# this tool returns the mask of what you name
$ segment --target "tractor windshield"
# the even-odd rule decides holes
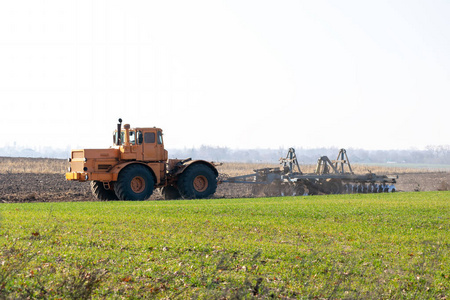
[[[137,130],[138,131],[130,131],[130,144],[135,145],[137,144],[138,145],[142,144],[143,136],[141,131]]]
[[[130,140],[130,144],[133,145],[137,144],[141,144],[143,139],[141,131],[138,131],[130,130],[129,134]],[[120,142],[117,141],[117,135],[118,135],[117,131],[115,131],[113,136],[115,145],[120,145],[124,144],[125,140],[125,131],[121,131],[120,136]]]

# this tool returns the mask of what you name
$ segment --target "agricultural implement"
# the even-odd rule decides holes
[[[306,195],[329,194],[362,193],[375,193],[396,192],[395,184],[398,176],[377,175],[370,172],[366,174],[355,174],[353,171],[345,149],[340,150],[336,160],[330,160],[326,155],[319,158],[314,173],[303,173],[299,165],[294,148],[290,148],[285,158],[280,159],[281,168],[266,168],[254,170],[255,173],[239,176],[225,178],[219,182],[228,183],[244,183],[253,185],[253,194],[263,193],[268,196]]]

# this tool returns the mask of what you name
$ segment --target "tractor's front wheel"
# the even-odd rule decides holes
[[[140,165],[131,165],[123,169],[119,174],[119,176],[114,188],[118,199],[123,200],[146,200],[152,195],[154,187],[155,182],[153,176],[146,166]]]
[[[114,190],[107,189],[105,188],[103,183],[99,181],[91,181],[90,185],[92,194],[99,200],[103,201],[118,200],[118,199],[114,191]]]
[[[213,170],[209,167],[205,165],[201,164],[196,164],[190,166],[181,174],[177,184],[179,192],[183,198],[194,199],[199,199],[206,198],[215,193],[217,186],[217,181],[216,176]]]

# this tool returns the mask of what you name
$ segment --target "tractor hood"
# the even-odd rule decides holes
[[[91,172],[95,170],[106,170],[116,164],[119,158],[120,154],[119,149],[112,148],[108,149],[90,149],[72,150],[71,154],[71,158],[69,158],[71,172]]]

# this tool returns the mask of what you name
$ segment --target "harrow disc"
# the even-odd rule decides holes
[[[294,196],[303,196],[305,194],[305,190],[303,186],[298,184],[294,187]]]
[[[357,187],[357,193],[363,193],[363,185],[362,184],[358,184]]]
[[[353,186],[350,184],[346,184],[344,188],[344,190],[346,194],[350,194],[353,193]]]
[[[282,185],[280,191],[281,189],[281,196],[295,196],[294,187],[292,185],[286,184],[287,185]]]
[[[384,192],[384,188],[383,184],[379,184],[378,187],[378,193],[383,193]]]

